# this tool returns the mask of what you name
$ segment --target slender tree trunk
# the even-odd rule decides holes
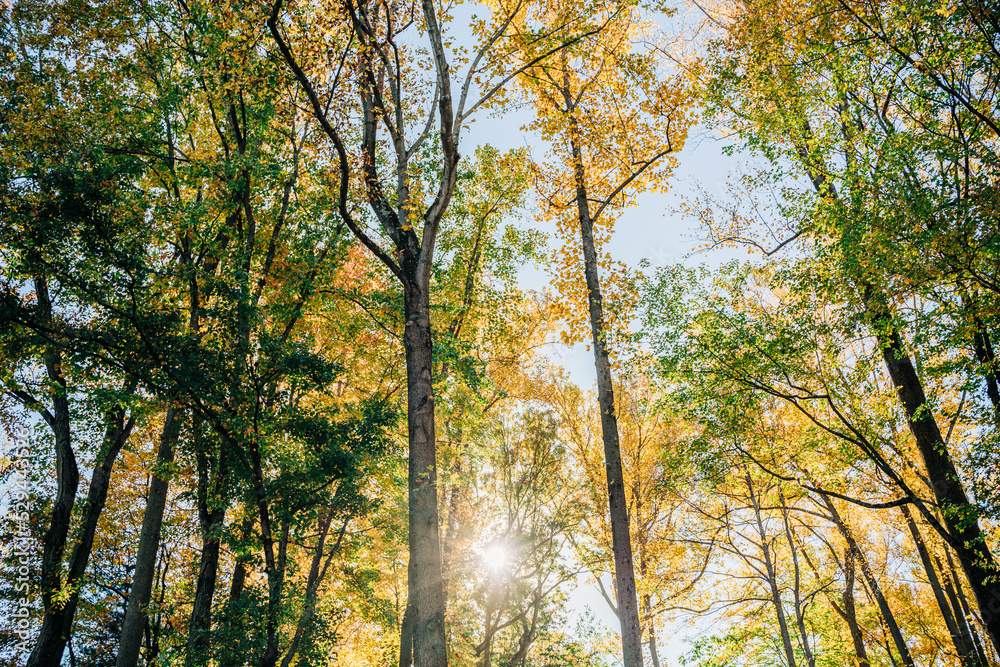
[[[485,634],[483,654],[483,659],[481,667],[491,667],[493,628],[491,628],[493,608],[488,600],[487,605],[485,623]]]
[[[900,509],[925,571],[930,586],[950,634],[958,657],[962,665],[968,667],[975,665],[974,649],[971,642],[967,642],[957,623],[953,609],[958,609],[957,605],[950,603],[944,589],[941,584],[927,548],[920,534],[917,526],[908,507],[903,504]]]
[[[247,448],[250,452],[253,493],[260,523],[261,542],[268,588],[267,619],[265,623],[266,633],[265,648],[258,661],[258,667],[275,667],[279,654],[277,637],[280,621],[280,601],[284,580],[284,565],[280,544],[277,554],[275,548],[275,541],[269,501],[265,484],[259,440],[250,439]]]
[[[332,559],[339,552],[349,521],[344,522],[339,532],[337,541],[329,554],[323,554],[333,517],[333,512],[329,511],[326,516],[320,516],[318,528],[319,535],[315,552],[312,558],[305,588],[303,606],[296,625],[296,629],[285,655],[281,663],[281,667],[289,667],[297,654],[302,643],[308,636],[311,622],[315,616],[316,605],[318,598],[318,592]]]
[[[606,328],[599,278],[598,262],[586,185],[586,177],[581,149],[576,140],[574,130],[571,147],[575,171],[576,201],[580,225],[596,373],[607,481],[617,597],[625,667],[642,667],[642,642],[637,600],[627,505],[624,486],[622,463]]]
[[[1000,650],[1000,571],[978,522],[978,512],[970,502],[927,400],[922,384],[912,364],[901,335],[894,323],[884,294],[879,293],[870,285],[864,285],[863,294],[872,327],[882,349],[883,357],[901,403],[907,415],[910,429],[913,435],[950,539],[975,596],[986,628],[995,649]]]
[[[871,667],[867,652],[862,631],[858,623],[854,593],[855,577],[855,561],[853,549],[848,548],[845,554],[845,589],[842,596],[843,608],[842,615],[848,625],[858,662],[858,667]]]
[[[116,667],[137,667],[144,630],[147,625],[147,608],[152,592],[163,517],[167,500],[169,480],[167,467],[173,462],[176,442],[180,431],[181,420],[176,407],[171,405],[166,412],[157,453],[157,473],[152,477],[138,545],[132,581],[130,588],[116,663]]]
[[[190,619],[186,650],[186,660],[189,665],[195,665],[203,662],[202,654],[208,646],[211,627],[211,611],[217,582],[221,532],[224,524],[227,509],[226,505],[214,506],[219,500],[217,496],[227,473],[225,444],[223,442],[215,462],[213,474],[209,478],[209,470],[204,470],[199,481],[199,518],[203,542],[201,553],[195,598]]]
[[[755,493],[751,477],[747,473],[744,478],[754,511],[759,540],[758,546],[761,552],[765,567],[765,573],[772,603],[775,611],[786,661],[788,667],[796,667],[797,663],[780,592],[778,587],[776,569],[768,541],[761,514],[759,498]]]
[[[404,343],[407,371],[407,404],[409,451],[408,486],[409,492],[409,522],[408,605],[412,605],[412,624],[413,662],[418,667],[446,667],[448,660],[444,625],[446,600],[442,572],[442,555],[438,522],[438,508],[432,345],[428,285],[419,283],[417,277],[421,272],[413,271],[409,283],[405,288],[405,322]]]
[[[647,643],[649,650],[652,667],[660,667],[660,663],[656,643],[656,629],[654,620],[652,614],[651,596],[645,593],[643,600],[648,627],[647,632]]]
[[[241,599],[245,584],[247,572],[247,565],[249,557],[240,552],[235,559],[235,565],[230,586],[229,599],[230,603],[238,603]],[[240,529],[241,541],[245,541],[249,539],[255,522],[251,513],[245,516]]]
[[[861,567],[862,574],[880,610],[882,616],[888,628],[893,641],[900,656],[901,661],[905,667],[914,667],[913,661],[899,627],[874,574],[864,554],[860,549],[849,528],[844,522],[831,498],[824,494],[819,494],[830,512],[831,517],[853,554],[853,558]]]
[[[805,622],[803,605],[801,597],[801,571],[798,556],[798,551],[794,541],[791,529],[787,505],[783,493],[779,493],[786,539],[789,546],[794,575],[793,600],[796,622],[800,635],[804,654],[809,667],[815,667],[815,658],[811,648]]]
[[[969,295],[963,292],[962,296],[963,308],[969,317],[973,327],[973,335],[972,340],[974,352],[982,368],[987,388],[987,394],[990,399],[994,409],[994,420],[1000,422],[1000,386],[998,386],[996,359],[991,339],[984,323],[979,315],[976,301]]]

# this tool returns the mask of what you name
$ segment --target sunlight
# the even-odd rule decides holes
[[[484,551],[482,556],[484,564],[492,571],[496,572],[502,569],[506,564],[508,555],[505,548],[502,545],[494,544],[487,547]]]

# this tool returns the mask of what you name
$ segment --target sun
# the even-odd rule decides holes
[[[506,549],[502,545],[494,544],[487,547],[482,554],[483,561],[487,568],[495,572],[501,570],[506,564],[508,556]]]

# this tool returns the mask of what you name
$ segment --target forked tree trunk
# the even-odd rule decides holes
[[[115,415],[107,415],[112,423],[105,431],[101,449],[91,479],[82,515],[78,539],[72,551],[64,578],[58,576],[57,569],[55,582],[71,591],[66,600],[56,604],[52,589],[43,591],[43,600],[48,600],[36,644],[27,662],[27,667],[58,667],[70,638],[82,584],[92,550],[98,522],[106,502],[113,466],[134,425],[134,418],[126,419],[124,408],[118,408]],[[56,568],[62,563],[54,562]]]

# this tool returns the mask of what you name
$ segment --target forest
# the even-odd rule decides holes
[[[1000,667],[1000,368],[993,340],[1000,328],[1000,7],[982,0],[3,0],[0,12],[0,666],[67,667]],[[633,262],[628,243],[654,258]],[[668,232],[683,241],[652,248]]]

